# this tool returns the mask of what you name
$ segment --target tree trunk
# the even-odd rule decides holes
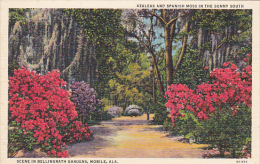
[[[172,82],[173,78],[173,69],[172,52],[172,44],[175,33],[177,17],[173,19],[169,20],[168,21],[167,16],[168,14],[166,10],[163,10],[162,13],[162,17],[165,23],[164,27],[165,39],[166,61],[166,89],[168,89],[168,85],[169,87]]]
[[[161,81],[161,77],[160,72],[159,70],[157,61],[155,55],[152,51],[150,51],[151,57],[152,55],[153,62],[154,68],[155,66],[156,74],[157,78],[160,91],[162,96],[164,97],[164,90],[163,85]]]
[[[154,65],[152,65],[152,75],[153,83],[152,81],[153,93],[153,106],[155,112],[156,106],[156,89],[155,78],[154,69]]]
[[[172,38],[170,33],[170,29],[166,27],[165,28],[165,39],[166,55],[166,81],[167,87],[171,84],[173,79],[172,80],[173,70],[172,53]]]
[[[138,36],[133,33],[127,33],[131,36],[134,37],[144,46],[147,51],[152,57],[153,64],[155,67],[156,74],[159,86],[160,91],[162,96],[164,97],[164,91],[163,84],[162,84],[160,72],[158,66],[156,57],[152,49],[151,50],[151,45],[144,43],[142,39]]]
[[[175,67],[172,77],[173,75],[172,79],[173,78],[177,71],[179,66],[180,65],[185,53],[186,53],[187,44],[188,36],[189,35],[185,35],[183,39],[183,44],[181,53],[177,62],[175,66]],[[189,30],[189,21],[186,22],[185,32],[188,32]]]

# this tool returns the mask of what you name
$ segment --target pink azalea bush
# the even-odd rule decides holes
[[[196,127],[200,127],[200,129],[193,133],[208,139],[209,143],[218,147],[221,155],[223,155],[226,150],[232,150],[232,157],[237,156],[234,154],[238,154],[241,156],[242,147],[248,144],[250,145],[251,135],[251,117],[252,95],[252,66],[248,66],[239,72],[236,64],[231,64],[228,62],[223,64],[223,68],[217,68],[210,73],[211,81],[209,82],[198,85],[196,90],[189,89],[188,86],[180,84],[172,84],[166,92],[166,96],[168,99],[166,106],[172,110],[170,112],[172,124],[176,126],[176,120],[178,120],[178,125],[182,124],[180,122],[185,120],[185,113],[190,116],[191,114],[195,116]],[[246,56],[250,58],[251,54]],[[246,146],[248,147],[250,150],[250,146]]]
[[[58,70],[49,72],[45,75],[41,75],[22,67],[22,68],[14,71],[14,76],[9,78],[9,124],[16,127],[23,132],[22,134],[18,132],[16,138],[23,139],[22,143],[26,144],[26,142],[34,142],[42,147],[43,150],[47,152],[50,157],[69,157],[68,153],[64,149],[67,143],[71,143],[76,141],[87,140],[91,139],[92,132],[88,126],[76,120],[78,118],[78,114],[75,109],[75,105],[70,101],[69,97],[70,93],[62,88],[66,83],[60,77]]]
[[[188,86],[180,84],[172,84],[166,92],[166,96],[168,97],[168,101],[165,107],[171,108],[171,117],[173,125],[174,123],[174,119],[180,115],[179,110],[184,108],[190,111],[195,114],[198,118],[206,120],[209,118],[209,114],[214,112],[216,109],[220,110],[227,110],[231,109],[233,111],[233,115],[235,115],[237,111],[240,104],[244,104],[248,107],[252,107],[252,67],[248,66],[240,73],[236,71],[237,68],[235,64],[232,64],[231,67],[226,67],[230,64],[226,62],[223,66],[228,68],[218,68],[212,71],[210,77],[214,79],[212,83],[205,83],[198,85],[196,91],[189,89]],[[224,108],[227,104],[230,108]]]

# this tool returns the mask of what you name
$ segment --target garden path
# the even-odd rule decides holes
[[[202,158],[202,153],[204,150],[200,149],[207,145],[183,143],[178,141],[179,137],[169,137],[168,133],[167,133],[162,130],[162,126],[156,125],[152,125],[151,122],[146,120],[146,115],[135,117],[124,117],[116,118],[110,121],[102,121],[100,125],[95,125],[91,127],[95,137],[93,140],[79,143],[68,146],[68,152],[72,158],[93,158],[97,157],[106,158],[163,158]]]

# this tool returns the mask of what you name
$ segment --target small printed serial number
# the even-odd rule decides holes
[[[236,161],[236,163],[247,163],[249,161],[243,160],[240,160]]]

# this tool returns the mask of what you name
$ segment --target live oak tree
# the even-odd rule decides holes
[[[124,22],[127,27],[126,28],[130,36],[136,38],[145,48],[149,54],[153,57],[153,61],[156,72],[157,77],[160,90],[162,94],[164,90],[155,54],[154,42],[157,42],[152,38],[160,37],[164,37],[165,51],[165,55],[166,63],[165,61],[166,77],[166,88],[172,83],[174,75],[178,68],[185,53],[188,38],[189,26],[189,17],[193,12],[190,10],[168,10],[164,9],[162,10],[127,10],[123,12],[125,13],[124,18],[125,18]],[[172,50],[174,38],[176,37],[176,33],[177,23],[179,19],[185,17],[184,24],[185,27],[184,30],[180,30],[186,32],[183,38],[183,45],[182,52],[178,61],[178,62],[173,69],[172,54]],[[155,29],[163,31],[162,35],[155,33]],[[146,21],[150,19],[150,22]]]
[[[124,10],[122,14],[122,23],[124,26],[129,36],[134,38],[142,45],[152,58],[152,68],[156,71],[154,71],[157,77],[157,79],[159,86],[160,92],[163,97],[164,94],[164,89],[163,84],[158,66],[158,62],[155,53],[155,47],[154,42],[155,38],[154,25],[154,21],[152,16],[148,17],[145,11],[146,10]]]

